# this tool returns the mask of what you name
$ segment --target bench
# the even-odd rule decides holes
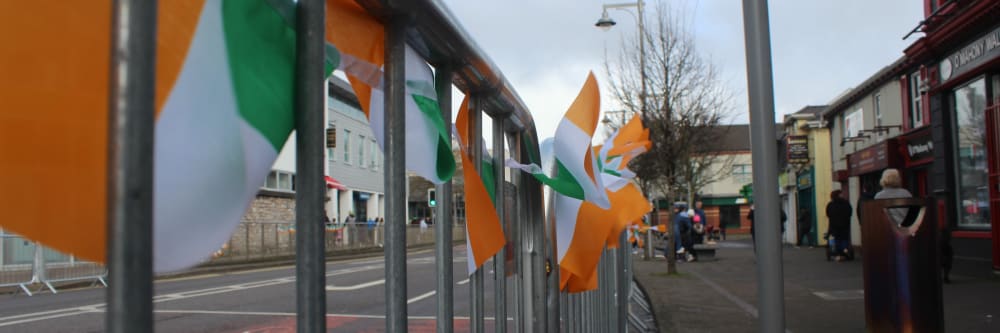
[[[717,260],[716,255],[716,245],[700,244],[695,244],[693,247],[693,251],[698,261],[712,261]]]

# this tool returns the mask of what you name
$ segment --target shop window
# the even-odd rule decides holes
[[[986,155],[986,131],[985,112],[987,99],[985,78],[979,78],[959,88],[954,91],[955,125],[955,141],[957,145],[955,162],[957,171],[956,180],[958,187],[957,196],[959,211],[958,227],[979,228],[989,228],[990,224],[988,187],[988,171]]]
[[[883,125],[883,118],[881,106],[881,93],[876,93],[873,97],[873,104],[875,123],[874,122],[875,127],[879,127]],[[878,133],[878,141],[881,141],[884,136],[880,130]]]
[[[910,74],[909,80],[909,107],[909,113],[910,124],[909,128],[917,128],[924,125],[921,89],[921,80],[919,71]]]

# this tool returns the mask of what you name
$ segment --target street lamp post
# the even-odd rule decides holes
[[[643,9],[644,5],[642,0],[635,1],[637,2],[609,4],[604,4],[601,18],[594,25],[606,32],[617,23],[608,15],[608,9],[612,9],[625,10],[626,8],[635,7],[637,12],[636,18],[638,29],[639,45],[640,77],[641,90],[639,95],[640,103],[640,115],[644,124],[648,127],[648,120],[646,110],[646,94],[647,88],[645,66],[645,58],[646,58],[644,45],[645,35],[643,19],[644,15]],[[644,254],[644,260],[651,260],[653,256],[652,237],[652,232],[647,230]],[[656,217],[654,213],[649,221]]]

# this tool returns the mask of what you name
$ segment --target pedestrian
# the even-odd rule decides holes
[[[863,204],[866,202],[875,198],[875,193],[872,189],[872,185],[867,184],[862,185],[862,190],[856,203],[856,212],[859,225],[864,222],[862,219],[863,213],[862,215]]]
[[[837,261],[849,260],[853,260],[853,251],[849,250],[850,244],[850,223],[853,210],[849,202],[843,198],[841,190],[833,190],[830,195],[831,200],[826,207],[826,215],[829,220],[829,225],[827,235],[833,237],[833,247],[835,255]]]
[[[890,168],[884,171],[881,178],[880,183],[883,189],[874,195],[874,199],[907,198],[911,198],[912,194],[907,190],[901,187],[901,179],[898,170]],[[889,217],[898,225],[903,223],[909,208],[889,208],[888,213]],[[917,226],[912,226],[911,235],[915,232]]]
[[[693,239],[692,235],[693,231],[692,220],[685,205],[679,205],[676,209],[674,217],[675,249],[677,254],[682,255],[682,260],[690,262],[695,260],[693,253]]]
[[[694,223],[695,223],[694,227],[696,232],[695,239],[695,243],[699,244],[703,243],[706,233],[708,224],[705,213],[703,209],[703,204],[701,200],[695,201],[695,208],[693,211],[694,215],[692,217]]]
[[[803,246],[802,238],[806,237],[806,242],[811,248],[813,245],[812,241],[809,235],[812,228],[812,224],[811,213],[808,208],[802,207],[798,213],[797,222],[797,232],[796,246]]]

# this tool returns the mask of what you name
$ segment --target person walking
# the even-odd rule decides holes
[[[826,215],[829,220],[829,225],[827,235],[833,237],[833,247],[837,261],[849,260],[853,260],[853,251],[849,250],[850,244],[850,223],[853,210],[849,202],[843,198],[841,190],[833,190],[830,195],[831,200],[826,207]]]
[[[811,232],[812,226],[812,222],[811,213],[808,208],[801,208],[798,213],[797,222],[797,233],[796,246],[803,246],[802,238],[806,236],[806,244],[811,247],[814,246],[813,242],[809,236]]]

